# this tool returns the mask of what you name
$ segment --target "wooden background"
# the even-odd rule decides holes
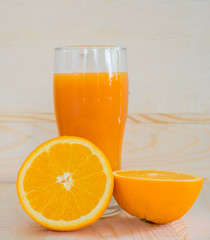
[[[123,153],[123,168],[155,168],[189,172],[201,175],[206,179],[210,179],[210,37],[210,1],[202,0],[88,0],[0,0],[0,168],[0,182],[15,181],[18,169],[26,157],[35,146],[48,139],[57,135],[56,126],[53,113],[52,78],[53,70],[54,48],[58,46],[78,44],[117,44],[127,47],[128,51],[129,80],[130,86],[129,115],[127,123]]]

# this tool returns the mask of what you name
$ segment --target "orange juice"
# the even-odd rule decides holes
[[[125,71],[119,73],[58,73],[54,74],[54,102],[55,112],[58,129],[60,136],[65,135],[82,137],[91,141],[105,153],[111,165],[113,171],[121,168],[121,151],[128,105],[128,75]]]

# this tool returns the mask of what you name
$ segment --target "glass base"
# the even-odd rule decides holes
[[[120,207],[117,203],[113,196],[112,197],[108,207],[102,216],[102,218],[104,218],[116,215],[120,213],[122,211]]]

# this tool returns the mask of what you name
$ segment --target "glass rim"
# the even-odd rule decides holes
[[[57,47],[54,49],[55,51],[62,50],[81,49],[115,49],[126,50],[126,48],[118,45],[72,45],[70,46],[63,46]]]

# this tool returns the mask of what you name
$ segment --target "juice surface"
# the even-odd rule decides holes
[[[110,163],[113,171],[121,168],[121,150],[127,113],[128,99],[128,75],[125,71],[120,73],[62,73],[54,74],[54,102],[55,112],[58,129],[60,135],[75,136],[82,137],[91,141],[104,152]]]

